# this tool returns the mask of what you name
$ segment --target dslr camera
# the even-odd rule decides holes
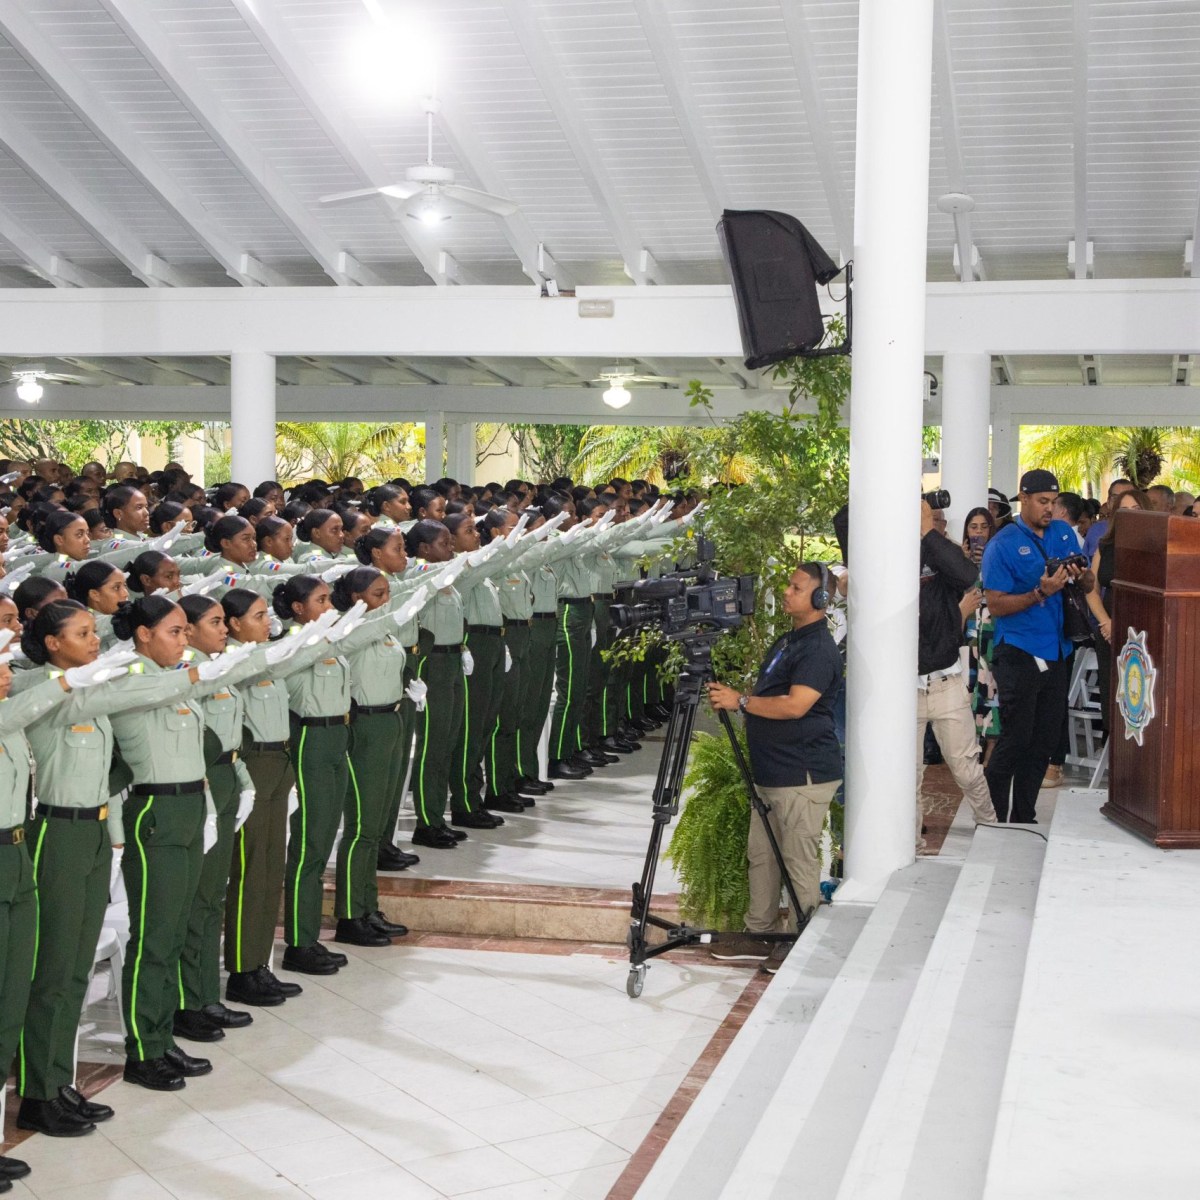
[[[948,509],[951,505],[951,496],[948,490],[941,489],[931,491],[922,493],[922,500],[929,505],[930,508],[935,510]]]
[[[1087,557],[1081,553],[1075,553],[1062,558],[1048,558],[1046,564],[1046,574],[1053,575],[1062,567],[1076,566],[1085,570],[1089,565]]]

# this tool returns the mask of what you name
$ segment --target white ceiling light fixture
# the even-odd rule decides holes
[[[436,224],[451,217],[444,204],[454,204],[504,217],[510,216],[518,210],[517,203],[500,196],[456,183],[454,170],[435,164],[433,155],[434,118],[439,109],[439,103],[434,97],[428,96],[421,101],[427,124],[427,159],[425,164],[408,168],[403,182],[325,195],[319,199],[322,204],[375,196],[380,194],[404,201],[406,214],[426,224]]]
[[[603,403],[615,409],[625,408],[630,402],[633,396],[627,385],[631,383],[642,383],[666,385],[679,384],[678,378],[658,375],[648,375],[636,373],[628,367],[618,365],[601,372],[595,377],[595,382],[609,385],[602,395]]]
[[[632,394],[628,388],[624,385],[624,381],[617,379],[612,382],[602,395],[603,402],[610,407],[618,410],[625,407],[631,402]]]
[[[41,382],[48,374],[44,365],[39,363],[30,363],[17,365],[12,370],[13,377],[16,382],[16,394],[19,399],[30,404],[37,404],[43,396],[44,390]]]

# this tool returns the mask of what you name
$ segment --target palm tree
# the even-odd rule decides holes
[[[347,422],[277,422],[276,429],[278,467],[281,481],[289,482],[298,476],[317,476],[331,481],[358,475],[369,482],[424,473],[424,429],[423,425],[404,422],[378,424]]]
[[[1190,441],[1196,451],[1194,431],[1179,427],[1053,426],[1032,426],[1021,452],[1021,462],[1044,468],[1055,473],[1063,484],[1077,491],[1101,492],[1105,478],[1115,471],[1144,489],[1162,474],[1169,459]]]
[[[571,463],[571,472],[585,479],[606,480],[614,477],[641,478],[656,484],[670,483],[691,475],[701,457],[711,457],[711,452],[725,450],[727,439],[724,429],[698,426],[668,426],[596,425],[588,428],[581,439],[578,452]],[[743,455],[727,452],[720,456],[720,476],[722,482],[743,483],[751,477],[753,467]]]

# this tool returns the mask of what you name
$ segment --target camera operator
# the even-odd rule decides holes
[[[982,577],[987,603],[995,624],[993,665],[1000,705],[1000,735],[985,773],[999,821],[1009,820],[1010,789],[1013,823],[1036,823],[1036,801],[1051,756],[1059,740],[1066,714],[1073,646],[1064,633],[1064,588],[1070,583],[1089,593],[1095,584],[1091,570],[1070,559],[1079,558],[1076,537],[1069,524],[1053,519],[1052,509],[1059,490],[1057,478],[1047,470],[1030,470],[1022,476],[1019,492],[1020,515],[989,542],[982,561]]]
[[[958,787],[963,791],[977,822],[994,822],[996,817],[980,761],[976,726],[960,662],[960,649],[963,643],[962,598],[975,584],[977,569],[973,561],[938,530],[934,510],[925,499],[921,499],[921,525],[916,742],[916,848],[925,848],[921,832],[923,818],[924,737],[927,723],[931,725],[935,739]]]
[[[819,848],[825,817],[843,775],[842,753],[834,730],[833,703],[841,685],[842,661],[824,615],[835,584],[824,563],[805,562],[794,571],[782,599],[782,611],[791,617],[794,628],[771,645],[752,692],[745,695],[721,683],[708,683],[709,699],[713,709],[744,712],[749,756],[755,787],[770,810],[769,820],[801,907],[810,914],[820,901]],[[767,960],[771,955],[771,944],[755,935],[779,930],[781,874],[761,821],[752,815],[747,848],[750,905],[745,917],[746,934],[716,943],[712,957],[730,961]],[[789,913],[788,928],[796,929],[796,914]]]

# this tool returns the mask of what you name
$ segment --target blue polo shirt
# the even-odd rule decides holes
[[[1079,552],[1076,535],[1067,523],[1053,519],[1040,538],[1018,517],[989,540],[980,566],[983,589],[1015,594],[1030,593],[1038,584],[1045,571],[1047,558],[1064,558]],[[996,645],[1010,644],[1047,661],[1065,658],[1072,646],[1063,633],[1063,599],[1059,592],[1019,613],[994,619]]]

